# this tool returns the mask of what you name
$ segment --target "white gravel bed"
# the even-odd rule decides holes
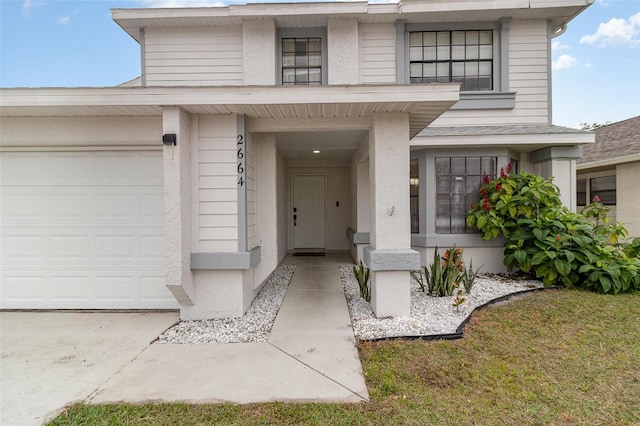
[[[354,332],[357,339],[362,340],[368,340],[395,337],[420,336],[456,333],[457,328],[475,308],[492,300],[511,294],[536,288],[543,288],[542,282],[535,280],[528,280],[506,275],[479,275],[465,301],[458,309],[452,306],[453,297],[435,297],[421,291],[418,285],[412,280],[411,289],[411,309],[410,317],[387,318],[379,319],[375,318],[371,305],[359,296],[359,287],[351,267],[340,267],[340,274],[351,316]]]
[[[257,342],[263,342],[267,341],[277,314],[285,296],[290,281],[295,269],[295,265],[281,265],[272,273],[244,316],[237,318],[232,318],[205,320],[182,321],[167,330],[159,336],[156,343],[167,344],[238,343]]]

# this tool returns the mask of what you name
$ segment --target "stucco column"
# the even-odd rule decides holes
[[[260,285],[278,265],[279,261],[278,254],[278,232],[284,231],[278,229],[277,201],[277,150],[275,133],[259,133],[254,135],[256,152],[256,158],[261,159],[256,164],[256,220],[258,244],[261,248],[261,260],[255,267],[255,283]]]
[[[243,32],[243,58],[244,80],[244,85],[274,85],[276,82],[276,27],[274,19],[245,19],[242,26]]]
[[[328,75],[328,84],[358,84],[360,76],[359,73],[359,40],[358,21],[355,19],[329,19],[327,25],[328,51],[327,53],[329,70]]]
[[[164,223],[165,245],[164,255],[166,268],[165,277],[165,283],[181,306],[193,306],[195,292],[193,274],[190,267],[191,245],[191,158],[190,115],[179,107],[165,107],[163,111],[163,135],[176,134],[176,145],[164,145],[163,151],[164,177]]]
[[[582,156],[582,147],[551,147],[532,152],[531,155],[531,160],[535,165],[536,173],[545,178],[549,178],[553,177],[553,183],[560,189],[560,198],[563,204],[573,212],[576,212],[577,208],[576,171],[576,160]]]
[[[408,316],[410,312],[410,271],[418,269],[420,265],[420,257],[418,252],[411,249],[409,186],[409,114],[398,113],[394,114],[376,113],[373,117],[369,140],[369,165],[371,225],[370,246],[364,250],[364,262],[372,271],[372,305],[377,317],[389,317]]]

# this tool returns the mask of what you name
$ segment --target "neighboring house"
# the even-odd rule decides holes
[[[593,142],[593,134],[551,125],[551,39],[565,30],[568,22],[591,4],[593,0],[561,0],[465,1],[403,0],[398,4],[334,3],[252,4],[213,8],[112,10],[113,20],[140,44],[142,76],[119,87],[0,89],[2,192],[2,283],[0,305],[4,309],[95,308],[180,308],[182,319],[242,316],[266,279],[289,251],[350,251],[372,269],[373,306],[378,316],[409,315],[410,271],[431,259],[434,248],[456,245],[486,271],[503,269],[501,242],[485,242],[465,224],[465,215],[485,174],[493,177],[510,162],[518,169],[555,177],[565,204],[576,209],[575,162],[581,155],[581,145]]]
[[[584,146],[583,157],[577,161],[577,200],[578,208],[583,207],[596,196],[600,197],[601,202],[611,209],[611,220],[623,223],[628,230],[631,236],[640,236],[640,116],[632,118],[595,129],[595,144]]]

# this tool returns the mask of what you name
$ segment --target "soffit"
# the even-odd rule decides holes
[[[399,19],[411,23],[486,21],[496,21],[503,18],[524,19],[550,19],[554,29],[559,28],[591,4],[593,0],[505,0],[501,2],[474,0],[430,1],[406,0],[396,4],[369,4],[365,2],[352,2],[334,3],[328,2],[306,3],[283,3],[232,5],[226,7],[116,9],[112,9],[112,17],[121,27],[135,39],[140,41],[139,28],[183,28],[207,26],[241,26],[245,19],[274,19],[277,27],[325,27],[330,18],[355,19],[364,24],[392,23]]]
[[[0,89],[0,116],[132,116],[161,115],[164,106],[179,106],[192,114],[242,114],[255,119],[359,119],[371,116],[376,113],[408,113],[410,118],[410,135],[414,136],[459,100],[459,84],[427,84],[419,85],[308,86],[302,87],[262,86],[258,87],[146,87],[85,88],[63,89]]]

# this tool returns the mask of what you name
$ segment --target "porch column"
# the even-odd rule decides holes
[[[535,151],[531,153],[531,160],[535,165],[536,174],[546,178],[553,177],[553,183],[560,189],[560,198],[563,204],[573,212],[576,212],[577,208],[576,169],[576,160],[582,157],[582,147],[551,147]]]
[[[404,113],[375,113],[372,120],[372,127],[369,137],[369,164],[371,225],[370,246],[364,250],[364,262],[372,270],[372,306],[377,317],[397,317],[410,315],[410,271],[420,268],[420,257],[418,252],[411,249],[409,188],[409,115]]]
[[[191,245],[191,158],[190,115],[179,107],[168,107],[163,109],[163,135],[175,135],[175,145],[171,142],[164,145],[163,151],[164,177],[164,220],[165,247],[164,251],[165,265],[165,283],[181,306],[192,306],[195,300],[195,293],[193,273],[190,267]]]

